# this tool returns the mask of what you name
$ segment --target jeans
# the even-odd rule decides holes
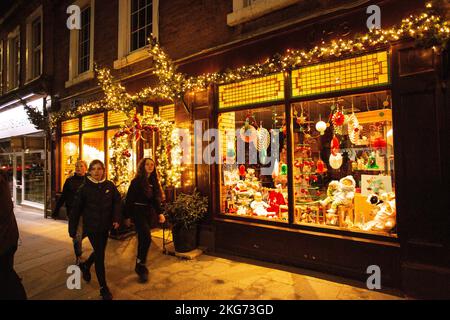
[[[13,268],[14,264],[14,255],[17,249],[17,245],[8,249],[4,254],[0,255],[0,300],[26,300],[27,298],[25,290],[22,284],[21,280]]]
[[[86,261],[86,265],[89,269],[94,262],[95,264],[95,269],[97,277],[100,287],[106,287],[107,285],[106,281],[105,268],[105,254],[109,231],[104,232],[88,233],[87,235],[92,246],[94,250]]]
[[[145,264],[151,243],[151,235],[150,231],[151,227],[151,214],[149,214],[147,206],[140,208],[135,208],[135,226],[138,238],[138,250],[137,257],[140,261],[140,263]]]
[[[83,234],[83,223],[82,218],[81,216],[77,227],[77,229],[76,236],[72,239],[74,248],[74,251],[77,258],[81,257],[82,253],[82,241],[86,236],[87,235]]]

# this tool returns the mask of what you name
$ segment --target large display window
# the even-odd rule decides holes
[[[220,151],[222,163],[220,167],[220,187],[221,213],[249,218],[288,222],[288,166],[287,161],[285,107],[282,105],[231,112],[227,112],[219,114],[220,146]]]
[[[294,118],[293,164],[295,204],[294,213],[294,223],[305,224],[339,228],[363,232],[390,234],[396,234],[396,221],[393,131],[390,92],[379,92],[300,102],[292,104],[292,114]]]

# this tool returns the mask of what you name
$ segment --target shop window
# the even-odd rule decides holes
[[[82,117],[82,130],[85,131],[95,129],[99,129],[104,127],[104,116],[105,115],[102,113],[91,115]]]
[[[387,51],[355,57],[334,62],[320,64],[306,67],[292,71],[292,95],[295,97],[301,97],[343,91],[353,89],[386,85],[390,83],[389,74],[389,61]]]
[[[24,154],[25,167],[24,168],[24,181],[25,189],[24,200],[44,205],[44,194],[45,184],[44,180],[45,176],[45,167],[44,169],[45,164],[44,153],[42,152],[32,152]]]
[[[75,164],[79,157],[79,135],[63,136],[61,139],[61,191],[64,184],[65,180],[69,177],[74,174],[75,170]]]
[[[79,131],[79,120],[77,117],[76,119],[66,120],[68,121],[63,121],[61,124],[61,133],[63,134],[74,133]]]
[[[143,116],[146,117],[153,117],[154,111],[153,112],[153,107],[151,106],[143,106]]]
[[[288,222],[288,173],[284,106],[274,106],[270,107],[223,113],[219,115],[220,149],[220,157],[223,162],[220,166],[221,170],[220,195],[221,213],[224,214],[259,219]]]
[[[171,105],[161,106],[159,108],[159,115],[162,120],[169,121],[174,123],[175,121],[175,107],[172,103]]]
[[[122,125],[128,118],[126,114],[124,112],[110,111],[108,113],[108,125],[109,127],[114,126]]]
[[[100,131],[96,132],[87,133],[82,135],[82,159],[86,161],[88,165],[92,160],[98,159],[103,162],[105,161],[104,146],[104,131]]]
[[[222,109],[259,103],[279,101],[284,99],[284,77],[282,73],[276,74],[225,85],[219,86],[219,108]]]
[[[294,131],[293,143],[294,161],[293,165],[295,206],[294,210],[294,223],[389,235],[396,234],[396,220],[393,131],[390,92],[385,92],[340,97],[331,99],[314,100],[292,104]]]

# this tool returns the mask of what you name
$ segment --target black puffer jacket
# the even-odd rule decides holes
[[[58,212],[64,203],[65,203],[67,208],[71,209],[74,205],[75,195],[80,186],[84,183],[85,179],[85,176],[76,175],[76,174],[66,179],[64,184],[62,194],[55,206],[55,212]]]
[[[11,196],[8,183],[5,182],[1,176],[0,178],[0,256],[13,247],[16,247],[18,242],[19,234],[18,228],[13,209],[13,203],[11,199]]]
[[[142,212],[142,207],[143,205],[147,207],[147,210],[143,210],[149,214],[149,215],[162,213],[161,200],[161,191],[159,183],[157,180],[153,181],[149,181],[148,190],[145,190],[142,180],[136,178],[131,181],[127,194],[126,199],[126,203],[125,218],[135,218],[136,213],[137,211]]]
[[[121,196],[115,185],[111,181],[107,180],[100,182],[96,182],[88,176],[83,184],[78,190],[76,194],[74,205],[72,213],[74,218],[78,220],[81,215],[83,218],[83,229],[85,233],[104,232],[111,229],[113,222],[120,222],[121,214]],[[69,232],[72,237],[76,234],[76,228],[77,224],[73,224],[73,228]]]

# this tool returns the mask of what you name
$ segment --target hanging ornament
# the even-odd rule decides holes
[[[319,157],[319,161],[318,159],[316,166],[317,167],[316,172],[320,174],[321,174],[327,171],[327,169],[325,164]]]
[[[301,125],[305,124],[307,119],[304,115],[303,105],[301,105],[301,111],[300,116],[296,117],[296,120],[297,124]]]
[[[386,140],[381,137],[376,137],[372,142],[372,148],[375,148],[373,149],[378,150],[386,148],[387,145]]]
[[[335,136],[333,136],[331,143],[331,153],[334,155],[336,155],[338,150],[340,149],[340,144],[338,138]]]
[[[270,143],[270,134],[268,130],[262,127],[262,122],[261,124],[257,131],[257,140],[256,147],[258,151],[260,151],[269,147]]]
[[[281,167],[281,175],[287,175],[288,168],[287,164],[282,164]]]
[[[350,141],[354,144],[359,144],[360,140],[360,134],[362,130],[362,126],[360,126],[359,122],[355,114],[353,113],[352,113],[349,118],[348,125],[348,133]]]
[[[342,126],[344,124],[345,118],[344,114],[340,111],[338,111],[334,113],[332,117],[332,122],[334,126]]]
[[[257,131],[254,126],[250,124],[250,122],[251,114],[249,113],[246,118],[244,126],[240,128],[240,136],[243,141],[247,143],[254,142],[256,148],[257,140]]]
[[[329,162],[331,167],[336,170],[340,168],[342,164],[343,161],[341,153],[336,153],[336,155],[330,154]]]
[[[267,149],[262,149],[259,153],[259,155],[260,163],[264,165],[265,164],[267,164]]]
[[[246,168],[243,164],[239,166],[239,174],[241,177],[245,177],[246,173]]]
[[[316,124],[315,126],[316,130],[321,134],[319,135],[324,135],[325,129],[326,131],[327,126],[325,122],[321,120],[321,116],[319,114],[319,120]]]

